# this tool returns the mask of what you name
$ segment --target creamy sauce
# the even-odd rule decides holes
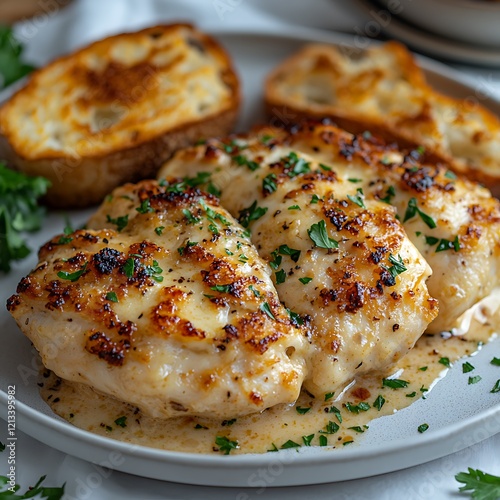
[[[384,375],[376,375],[356,380],[341,393],[333,396],[326,401],[320,401],[303,392],[295,405],[279,405],[260,413],[225,421],[188,417],[161,420],[142,415],[139,409],[97,393],[88,387],[62,380],[49,371],[43,373],[41,392],[43,398],[57,414],[76,426],[94,433],[129,443],[167,450],[197,453],[224,453],[215,443],[218,436],[238,444],[238,448],[230,450],[231,454],[246,453],[262,453],[284,447],[329,445],[338,448],[361,440],[364,433],[369,431],[369,423],[372,419],[393,413],[427,394],[446,373],[445,357],[452,363],[475,352],[485,343],[495,337],[500,320],[500,290],[496,292],[464,314],[454,331],[455,335],[424,335],[410,352],[386,376],[408,381],[407,387],[395,389],[381,385]],[[379,395],[385,401],[381,408]]]

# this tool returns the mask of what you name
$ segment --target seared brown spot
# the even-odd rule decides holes
[[[261,395],[257,392],[252,391],[249,396],[250,400],[255,404],[257,404],[259,405],[263,403],[263,399]]]
[[[358,400],[363,401],[364,401],[371,397],[371,393],[368,389],[361,387],[357,387],[359,388],[356,388],[351,391],[351,395]]]
[[[129,349],[130,345],[129,339],[123,339],[118,342],[111,340],[107,335],[102,332],[93,330],[90,334],[87,339],[85,347],[88,352],[92,354],[98,355],[99,358],[104,360],[109,364],[113,366],[123,366],[126,351]]]

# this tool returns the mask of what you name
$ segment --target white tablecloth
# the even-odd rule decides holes
[[[183,499],[187,500],[208,499],[226,500],[248,499],[285,499],[289,500],[322,499],[379,499],[383,500],[420,499],[457,499],[458,485],[453,475],[470,467],[478,468],[500,476],[500,434],[479,444],[448,457],[413,468],[376,477],[341,483],[303,487],[268,489],[263,492],[250,489],[224,489],[183,485],[150,480],[114,471],[104,471],[90,464],[52,449],[19,432],[17,447],[17,480],[24,488],[34,484],[41,475],[47,475],[46,484],[56,486],[66,483],[67,499],[145,500],[154,499]],[[68,8],[60,12],[53,9],[51,0],[40,0],[40,5],[47,5],[47,13],[18,26],[18,33],[27,46],[26,56],[40,64],[76,47],[114,32],[129,31],[143,26],[178,20],[193,21],[204,29],[227,28],[261,29],[294,24],[316,28],[351,32],[357,26],[363,26],[369,19],[350,2],[329,0],[210,0],[77,0]],[[487,84],[489,92],[500,96],[500,70],[484,69],[456,66],[468,73],[478,86]],[[0,474],[7,470],[5,453],[0,455]]]

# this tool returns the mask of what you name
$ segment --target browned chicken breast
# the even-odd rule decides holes
[[[317,395],[337,390],[359,375],[376,371],[386,371],[411,348],[437,314],[437,303],[428,293],[426,282],[431,273],[429,266],[407,236],[392,206],[373,197],[369,198],[359,188],[361,180],[350,177],[347,167],[331,161],[319,164],[313,155],[305,156],[293,143],[297,138],[275,130],[269,130],[262,134],[222,142],[210,141],[207,145],[182,151],[159,174],[187,175],[190,182],[198,182],[221,190],[221,201],[240,222],[251,229],[253,243],[275,271],[273,277],[281,300],[308,330],[311,347],[308,356],[310,368],[305,384],[307,389]],[[369,171],[365,171],[363,178],[373,177]]]
[[[305,349],[307,341],[279,300],[271,280],[268,266],[262,261],[242,227],[218,203],[217,199],[183,182],[145,182],[116,189],[89,222],[88,229],[56,237],[41,248],[39,266],[20,282],[17,291],[8,301],[8,309],[40,353],[45,366],[64,379],[87,384],[96,390],[139,407],[144,413],[158,417],[194,415],[218,417],[230,417],[260,411],[277,404],[295,402],[305,375]]]
[[[280,186],[300,171],[327,173],[336,179],[332,187],[334,193],[340,183],[350,186],[351,201],[377,200],[395,208],[409,238],[428,262],[434,273],[427,283],[431,296],[439,300],[439,314],[428,328],[432,333],[451,329],[460,315],[491,292],[499,283],[500,243],[500,204],[488,190],[435,165],[420,165],[418,149],[406,155],[379,142],[369,134],[354,136],[331,125],[309,123],[289,133],[275,128],[262,129],[254,134],[221,142],[214,141],[198,148],[181,151],[159,174],[194,175],[200,172],[210,172],[212,184],[222,190],[221,202],[235,215],[256,198],[255,187],[273,176],[276,186]],[[296,211],[293,217],[299,225],[304,211]]]

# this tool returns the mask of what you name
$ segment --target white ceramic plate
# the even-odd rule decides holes
[[[396,16],[392,15],[389,22],[380,27],[381,31],[387,35],[401,41],[415,50],[438,58],[461,63],[499,68],[500,66],[500,50],[497,48],[491,48],[454,40],[420,29]],[[356,4],[373,19],[373,12],[383,11],[387,9],[375,0],[355,0]],[[419,3],[415,2],[415,8]]]
[[[483,377],[482,384],[467,385],[467,379],[461,372],[459,363],[430,393],[427,399],[417,401],[411,406],[391,416],[372,421],[360,444],[346,449],[307,448],[257,455],[219,456],[177,453],[130,445],[82,431],[57,417],[41,399],[36,384],[37,356],[6,310],[0,307],[0,330],[2,338],[0,353],[0,388],[5,391],[10,384],[16,386],[18,428],[46,444],[74,456],[126,472],[151,478],[200,485],[261,487],[263,475],[272,479],[266,486],[285,486],[315,484],[365,477],[409,467],[447,455],[478,442],[500,431],[500,394],[490,394],[489,390],[500,377],[500,369],[488,363],[495,356],[500,358],[500,338],[485,346],[474,359],[475,371]],[[232,55],[243,81],[245,101],[240,130],[263,120],[261,93],[263,78],[272,67],[307,41],[317,41],[344,44],[352,43],[351,37],[302,29],[291,34],[239,33],[222,33],[216,34]],[[474,89],[461,82],[458,74],[437,63],[422,58],[422,63],[431,82],[437,87],[459,97],[474,95]],[[1,278],[0,301],[3,305],[7,297],[14,292],[19,279],[35,265],[36,255],[15,267],[9,276]],[[42,231],[30,238],[31,247],[36,248],[64,227],[63,214],[51,214],[47,219]],[[84,222],[90,212],[79,211],[68,214],[75,227]],[[6,415],[7,394],[0,391],[1,417]],[[499,113],[500,103],[486,98],[483,103]],[[429,431],[419,435],[415,430],[424,421],[430,425]]]

